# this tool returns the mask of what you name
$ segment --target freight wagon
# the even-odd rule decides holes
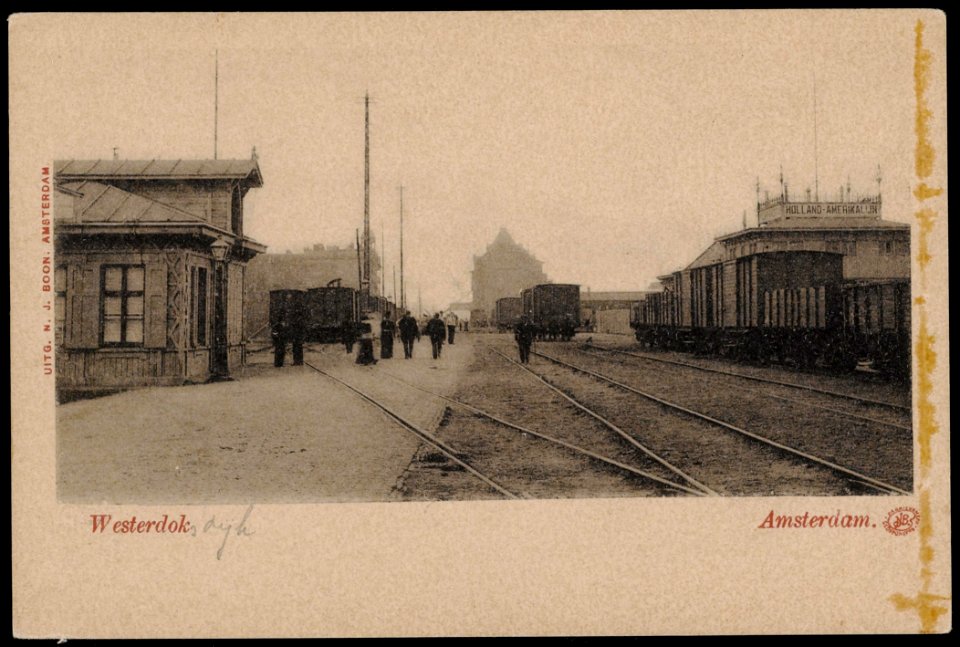
[[[495,313],[495,320],[497,328],[499,332],[504,332],[512,328],[515,323],[519,320],[523,313],[522,299],[519,297],[504,297],[496,300]]]
[[[306,339],[313,342],[328,343],[336,342],[341,338],[343,326],[345,322],[355,325],[359,320],[360,315],[358,294],[355,289],[347,287],[324,287],[307,290],[305,299],[306,305]]]
[[[640,300],[632,308],[632,323],[638,341],[646,345],[762,361],[774,360],[804,366],[819,364],[846,370],[865,363],[887,372],[909,375],[909,281],[903,280],[844,282],[842,253],[798,251],[760,253],[692,268],[661,278],[665,290]]]
[[[570,340],[580,324],[580,285],[566,284],[541,284],[523,290],[521,294],[523,312],[538,329],[541,338]]]

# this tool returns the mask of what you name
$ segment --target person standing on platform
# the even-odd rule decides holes
[[[535,336],[535,330],[533,326],[524,315],[516,325],[514,333],[518,347],[521,363],[527,364],[529,361],[530,350]]]
[[[447,330],[447,343],[453,346],[454,342],[455,334],[458,322],[458,317],[454,312],[448,311],[443,317]]]
[[[282,320],[275,322],[271,329],[271,335],[274,351],[274,367],[283,367],[285,359],[286,349],[286,322]]]
[[[374,321],[371,316],[365,315],[359,327],[359,349],[355,363],[362,365],[372,365],[377,363],[374,353]]]
[[[396,324],[385,315],[381,322],[381,359],[387,359],[392,358],[394,339],[396,331]]]
[[[420,335],[419,326],[415,318],[412,317],[409,311],[406,311],[404,315],[398,323],[399,331],[404,350],[404,356],[406,360],[412,358],[414,340],[419,339]]]
[[[431,340],[433,356],[434,359],[439,359],[441,355],[443,342],[446,336],[446,327],[444,323],[440,318],[439,313],[436,313],[432,319],[426,324],[426,333]]]
[[[341,338],[347,354],[352,354],[354,345],[356,340],[357,329],[357,325],[352,321],[345,319],[341,326]]]

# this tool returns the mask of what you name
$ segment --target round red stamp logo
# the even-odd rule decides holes
[[[883,526],[889,533],[899,536],[909,534],[918,528],[920,516],[919,511],[915,508],[907,506],[908,507],[899,507],[891,510],[883,522]]]

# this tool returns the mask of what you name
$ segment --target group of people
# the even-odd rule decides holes
[[[439,312],[429,319],[419,322],[406,310],[404,315],[396,322],[386,316],[379,322],[380,359],[388,359],[393,357],[394,340],[399,335],[404,351],[404,360],[413,358],[414,345],[423,335],[430,339],[434,359],[440,359],[444,342],[454,344],[455,332],[459,323],[457,315],[448,311],[442,319]],[[372,365],[377,363],[374,350],[374,340],[377,336],[375,320],[368,314],[357,326],[346,320],[342,328],[343,341],[347,353],[352,353],[354,344],[359,340],[360,346],[355,363],[362,365]]]

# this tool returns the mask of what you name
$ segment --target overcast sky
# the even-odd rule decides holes
[[[277,253],[318,243],[348,245],[363,219],[363,94],[371,93],[371,208],[374,233],[386,230],[386,271],[398,262],[399,191],[405,185],[407,295],[412,300],[421,287],[425,309],[469,298],[472,256],[482,253],[502,226],[542,261],[549,278],[602,290],[643,289],[658,275],[688,264],[716,236],[755,221],[756,180],[776,194],[781,163],[793,196],[814,185],[816,148],[822,199],[832,197],[849,178],[855,193],[875,193],[877,165],[883,170],[884,217],[909,223],[911,210],[914,23],[910,12],[662,13],[567,13],[226,16],[77,16],[38,44],[48,82],[31,86],[32,99],[57,110],[46,130],[51,158],[110,158],[115,145],[123,159],[204,158],[213,155],[214,49],[219,48],[219,157],[247,159],[256,145],[265,186],[248,194],[245,232]],[[814,138],[814,76],[817,90],[817,147]]]

